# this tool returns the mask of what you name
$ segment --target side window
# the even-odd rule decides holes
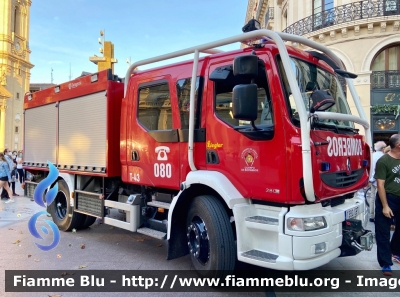
[[[177,90],[178,102],[181,124],[181,129],[189,129],[189,122],[190,100],[191,78],[182,79],[177,81],[176,86]],[[199,130],[200,126],[201,110],[202,78],[197,77],[196,81],[195,100],[195,123],[194,128]]]
[[[168,84],[167,81],[159,84],[151,86],[147,86],[139,87],[138,121],[148,130],[167,130],[172,129],[172,111],[170,95]]]
[[[240,126],[251,125],[251,122],[247,121],[238,120],[233,118],[232,107],[232,91],[235,85],[235,82],[224,81],[222,82],[215,82],[215,112],[218,117],[222,120],[230,125],[235,126]],[[256,82],[258,86],[258,114],[257,119],[255,122],[256,125],[273,124],[273,115],[272,104],[270,95],[266,76],[259,79]]]

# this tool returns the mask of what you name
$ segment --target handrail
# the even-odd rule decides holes
[[[334,8],[313,14],[294,23],[282,31],[286,33],[298,35],[304,35],[318,30],[336,25],[354,21],[376,17],[394,15],[400,15],[399,0],[388,1],[382,0],[365,0],[363,1],[356,2],[334,7]]]
[[[269,38],[275,42],[280,54],[281,60],[284,68],[300,119],[301,131],[301,143],[303,163],[303,173],[304,187],[307,200],[311,202],[315,201],[312,170],[311,149],[310,144],[311,140],[310,135],[310,123],[308,119],[308,113],[305,108],[299,87],[297,83],[296,77],[290,63],[290,58],[283,40],[288,41],[297,42],[318,50],[324,53],[332,59],[339,67],[343,69],[343,65],[340,59],[328,48],[323,45],[300,36],[277,32],[265,29],[261,29],[212,42],[200,45],[163,55],[139,61],[132,64],[129,68],[125,77],[124,96],[126,96],[130,76],[135,73],[135,69],[139,66],[169,59],[189,54],[194,54],[191,90],[190,95],[190,106],[194,106],[195,98],[195,84],[199,59],[199,52],[225,45],[237,42],[245,42]],[[194,109],[190,109],[189,126],[188,160],[192,171],[196,170],[193,157],[194,141]],[[367,121],[366,117],[351,79],[346,79],[357,109],[362,120]],[[368,144],[371,145],[369,127],[365,127],[367,140],[369,136]]]

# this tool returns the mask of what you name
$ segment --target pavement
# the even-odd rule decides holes
[[[11,204],[4,204],[5,200],[1,200],[0,205],[0,296],[58,297],[93,296],[154,296],[155,293],[142,292],[138,293],[82,293],[78,292],[74,293],[57,292],[56,287],[54,292],[44,293],[17,293],[5,292],[5,270],[155,270],[194,270],[188,255],[171,261],[166,260],[167,250],[167,242],[107,225],[100,224],[96,222],[91,228],[74,232],[62,232],[60,241],[57,247],[49,251],[43,251],[35,246],[35,239],[28,230],[28,222],[32,215],[44,209],[28,198],[23,196],[23,191],[18,183],[15,190],[22,196],[15,197],[16,202]],[[355,256],[336,259],[317,269],[324,270],[380,270],[376,257],[376,246],[371,252],[362,252]],[[157,293],[161,296],[253,296],[304,296],[304,293],[241,293],[213,292],[211,293]],[[307,297],[316,296],[376,296],[378,293],[341,293],[306,293]],[[400,293],[379,293],[380,296],[393,296]],[[392,270],[400,270],[400,264],[394,264]],[[373,223],[369,223],[369,230],[375,229]],[[400,276],[400,272],[394,271],[394,276]],[[254,266],[248,265],[247,270]]]

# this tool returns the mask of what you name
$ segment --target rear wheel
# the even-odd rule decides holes
[[[47,207],[47,211],[49,212],[52,217],[53,221],[58,227],[61,231],[69,231],[75,228],[79,228],[82,224],[84,219],[85,219],[85,215],[78,213],[74,212],[73,208],[70,204],[70,195],[68,187],[64,180],[58,180],[58,192],[53,202]]]
[[[187,218],[187,242],[189,249],[191,259],[194,267],[201,277],[223,277],[234,270],[236,258],[236,246],[234,240],[233,231],[230,224],[229,218],[222,204],[215,197],[207,195],[196,197],[193,201],[190,207]]]

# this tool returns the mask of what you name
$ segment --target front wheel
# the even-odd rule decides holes
[[[83,220],[85,219],[85,215],[78,213],[73,211],[73,208],[70,204],[70,195],[68,186],[64,180],[58,180],[58,192],[54,200],[47,208],[48,213],[52,216],[53,221],[58,227],[62,231],[69,231],[75,228],[79,228],[82,224]]]
[[[232,228],[230,224],[229,218],[221,202],[212,196],[207,195],[196,197],[190,207],[187,218],[187,242],[193,266],[201,277],[222,277],[234,270],[236,258],[236,247]]]

